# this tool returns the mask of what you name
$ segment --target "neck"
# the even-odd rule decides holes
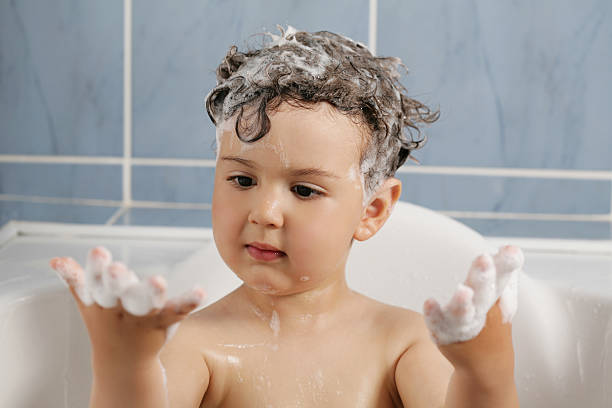
[[[302,292],[284,295],[275,295],[265,294],[243,284],[239,289],[253,313],[260,319],[270,326],[275,335],[283,329],[295,330],[304,329],[311,329],[315,327],[325,327],[335,313],[339,311],[341,305],[345,304],[346,300],[354,294],[349,288],[343,274],[340,278],[326,282],[314,288]]]

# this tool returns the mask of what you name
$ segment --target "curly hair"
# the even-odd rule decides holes
[[[265,33],[262,48],[240,52],[234,44],[216,70],[217,86],[206,96],[206,110],[215,126],[238,112],[235,124],[236,135],[244,142],[255,142],[270,131],[270,120],[267,113],[272,112],[284,102],[299,107],[308,108],[319,102],[327,102],[360,125],[366,125],[369,131],[360,151],[360,163],[362,181],[366,196],[371,196],[386,178],[393,176],[398,168],[409,158],[417,162],[411,155],[412,151],[421,148],[427,139],[417,124],[430,124],[438,119],[439,111],[432,112],[427,106],[407,96],[407,91],[400,82],[399,66],[407,69],[400,59],[395,57],[374,57],[365,45],[338,34],[326,31],[310,33],[296,30],[289,25],[286,31],[278,26],[281,36]]]

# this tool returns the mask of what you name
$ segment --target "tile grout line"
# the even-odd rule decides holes
[[[123,132],[124,150],[122,166],[122,185],[123,205],[127,207],[131,204],[132,200],[131,192],[132,188],[131,162],[132,150],[132,56],[132,0],[124,0],[124,51],[123,55],[124,59],[123,108],[124,123]]]
[[[118,156],[114,157],[106,156],[72,156],[50,155],[22,155],[0,154],[0,163],[38,164],[74,164],[97,165],[118,165],[123,163],[123,158]]]
[[[75,205],[98,206],[120,207],[123,203],[117,200],[82,198],[49,197],[45,196],[20,195],[16,194],[0,194],[0,201],[13,201],[28,202],[46,204],[70,204]]]
[[[158,209],[166,209],[189,210],[189,209],[196,210],[210,210],[213,206],[209,203],[196,203],[174,202],[173,203],[167,202],[149,201],[139,200],[137,201],[133,201],[131,208],[137,208],[141,209],[145,208]]]
[[[576,170],[550,169],[520,168],[512,168],[470,167],[440,166],[430,166],[424,165],[414,166],[404,166],[397,170],[397,173],[401,173],[430,174],[441,174],[455,176],[472,176],[495,177],[537,178],[577,179],[612,181],[612,171]]]
[[[131,162],[135,165],[148,166],[166,166],[189,167],[205,167],[214,168],[216,165],[216,159],[179,159],[157,158],[133,158]]]
[[[375,56],[377,52],[377,9],[378,3],[377,5],[377,0],[369,0],[369,18],[368,35],[369,49],[371,53]]]
[[[417,174],[435,175],[439,174],[455,176],[509,177],[524,178],[545,178],[568,179],[601,180],[612,181],[612,171],[598,170],[569,170],[555,169],[484,167],[438,166],[419,165],[418,166],[406,165],[397,170],[397,173],[404,174],[412,173]],[[62,156],[48,156],[38,155],[34,156],[16,155],[0,155],[0,163],[17,163],[62,164],[103,165],[122,165],[127,158],[117,157]],[[215,159],[185,159],[163,158],[138,158],[128,157],[131,166],[190,167],[204,167],[215,168]]]
[[[54,204],[91,205],[89,206],[116,206],[120,207],[112,217],[118,218],[117,214],[121,211],[121,215],[126,211],[133,208],[166,209],[171,209],[184,210],[188,209],[199,210],[211,210],[211,203],[192,203],[170,202],[146,201],[133,201],[129,207],[124,205],[119,201],[97,199],[67,198],[32,196],[5,194],[0,194],[0,201],[21,201]],[[436,212],[455,218],[496,219],[519,220],[561,221],[590,222],[611,222],[608,214],[556,214],[534,213],[504,213],[500,212],[468,211],[436,210]]]
[[[612,180],[611,178],[610,189],[611,193],[610,202],[610,208],[609,219],[612,224]],[[611,227],[612,229],[612,226]]]
[[[106,225],[113,225],[123,214],[129,210],[129,207],[125,206],[120,206],[122,207],[118,208],[116,212],[109,218],[105,224]]]
[[[500,212],[472,211],[437,210],[436,210],[436,212],[455,218],[495,219],[516,220],[554,221],[598,222],[610,222],[608,214],[572,214],[538,213],[522,213]]]
[[[119,207],[126,211],[133,208],[172,209],[186,209],[207,210],[211,209],[211,203],[196,203],[174,202],[150,201],[132,201],[132,205],[128,206],[124,206],[122,201],[101,199],[79,198],[52,197],[9,194],[0,194],[0,201],[11,201],[28,202],[46,204],[58,204],[75,205],[96,206]]]

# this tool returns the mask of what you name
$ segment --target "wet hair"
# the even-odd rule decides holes
[[[279,26],[280,36],[269,33],[263,34],[262,48],[240,52],[234,44],[216,69],[217,85],[206,97],[206,110],[213,123],[217,125],[236,114],[235,131],[242,142],[256,142],[270,131],[270,120],[267,113],[272,112],[284,102],[296,107],[309,108],[319,102],[328,102],[340,112],[352,118],[356,124],[366,126],[368,131],[360,151],[360,165],[365,192],[368,197],[409,158],[417,162],[411,155],[412,151],[421,148],[427,139],[418,125],[432,123],[439,118],[439,111],[433,112],[427,106],[407,96],[407,91],[400,82],[399,66],[408,70],[398,57],[374,57],[365,45],[338,34],[326,31],[310,33],[296,30],[290,26],[285,31]]]

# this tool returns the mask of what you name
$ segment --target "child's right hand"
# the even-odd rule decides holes
[[[496,255],[484,254],[474,260],[464,284],[460,284],[451,300],[443,308],[433,299],[428,299],[424,305],[424,315],[427,326],[440,351],[453,366],[454,370],[447,390],[445,406],[460,407],[520,407],[514,379],[514,353],[512,339],[511,320],[517,309],[518,278],[524,262],[524,256],[519,247],[507,245],[501,248]]]
[[[204,290],[196,288],[179,297],[166,301],[166,283],[162,276],[152,277],[146,281],[139,281],[135,274],[120,262],[112,262],[112,254],[105,247],[96,247],[89,251],[85,271],[74,259],[67,257],[58,257],[51,260],[50,265],[68,285],[89,333],[94,361],[103,364],[110,359],[123,362],[138,361],[156,356],[182,320],[201,303],[204,297]]]

